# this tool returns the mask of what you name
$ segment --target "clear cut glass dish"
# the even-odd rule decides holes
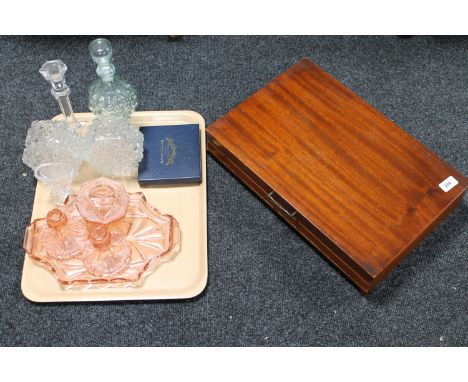
[[[81,211],[77,207],[78,196],[74,194],[70,195],[63,206],[50,211],[46,218],[37,219],[27,227],[23,246],[29,256],[53,272],[60,285],[65,288],[108,287],[139,286],[147,275],[153,272],[160,263],[173,257],[178,250],[179,244],[179,224],[173,216],[161,213],[147,201],[143,193],[125,193],[125,197],[119,193],[123,190],[118,188],[113,211],[120,211],[118,205],[120,200],[127,205],[124,214],[120,212],[115,216],[119,217],[104,224],[96,219],[92,221],[86,219],[83,212],[90,212],[81,206]],[[103,205],[106,211],[109,206],[109,189],[105,190],[108,183],[106,178],[99,178],[86,184],[85,192],[78,191],[78,195],[91,204],[96,212],[96,205]],[[108,200],[101,200],[101,195]]]

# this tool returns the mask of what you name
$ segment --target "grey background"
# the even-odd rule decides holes
[[[458,209],[379,285],[371,295],[365,297],[311,247],[210,157],[208,161],[209,284],[201,297],[186,301],[47,304],[32,304],[21,295],[20,286],[23,257],[21,246],[24,229],[30,218],[35,186],[31,171],[21,163],[22,147],[31,120],[51,118],[59,112],[38,69],[45,60],[61,58],[68,66],[67,80],[72,90],[72,101],[75,111],[87,111],[87,87],[95,77],[93,64],[87,53],[87,46],[93,37],[0,38],[0,212],[3,222],[0,226],[0,345],[320,345],[351,345],[468,346],[468,314],[467,199]],[[201,113],[208,125],[301,58],[306,56],[316,62],[463,173],[468,174],[467,150],[468,134],[468,39],[464,37],[415,37],[408,39],[393,37],[187,37],[178,42],[169,42],[166,37],[112,37],[117,71],[139,89],[139,110],[166,110],[189,109]]]

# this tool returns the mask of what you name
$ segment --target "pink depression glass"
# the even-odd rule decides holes
[[[128,196],[127,192],[122,184],[118,182],[104,177],[101,177],[87,182],[82,185],[77,195],[76,202],[76,206],[83,218],[90,222],[105,224],[120,218],[124,216],[128,205]]]
[[[129,265],[131,257],[131,252],[130,247],[126,240],[123,232],[109,230],[105,225],[98,225],[90,232],[90,239],[83,248],[83,264],[89,273],[97,277],[108,277],[119,274],[127,269]]]
[[[55,209],[48,213],[48,218],[37,219],[26,229],[24,247],[29,256],[42,264],[52,271],[62,286],[84,286],[91,285],[102,286],[108,284],[120,286],[137,286],[146,276],[154,271],[157,264],[172,257],[178,248],[179,240],[179,232],[178,223],[174,217],[162,214],[146,200],[142,193],[127,193],[121,184],[108,188],[109,183],[107,178],[100,178],[85,184],[85,192],[81,188],[78,195],[70,195],[61,210]],[[68,229],[69,244],[54,245],[50,235],[57,235],[56,230],[63,230]],[[119,200],[127,200],[123,216],[120,208],[116,205]],[[86,219],[82,215],[91,216],[96,220],[107,220],[107,224]],[[79,195],[81,195],[81,211],[77,208]],[[114,220],[108,222],[109,216],[121,216]],[[80,226],[76,221],[81,218]],[[110,206],[111,199],[115,202]],[[86,208],[91,204],[90,211]]]
[[[86,223],[73,205],[64,205],[66,206],[55,208],[48,213],[44,223],[38,226],[38,233],[44,252],[50,257],[58,260],[72,258],[79,255],[85,244],[88,240],[88,233]]]

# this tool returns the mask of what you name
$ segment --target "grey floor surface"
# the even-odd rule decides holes
[[[77,345],[150,345],[226,345],[399,346],[468,346],[468,199],[366,298],[299,236],[291,230],[213,159],[208,159],[209,284],[202,295],[190,301],[42,304],[31,303],[21,295],[20,283],[24,255],[21,246],[24,229],[30,218],[35,182],[31,172],[21,161],[23,144],[30,121],[55,116],[58,110],[38,69],[45,60],[59,58],[68,64],[67,80],[72,90],[72,100],[75,111],[87,111],[87,87],[95,77],[93,64],[86,51],[91,37],[20,38],[0,38],[0,210],[3,222],[0,226],[0,345]],[[164,37],[112,37],[117,71],[139,89],[139,110],[165,110],[190,109],[202,114],[208,125],[301,58],[308,57],[328,71],[463,173],[468,176],[468,37],[415,37],[408,39],[393,37],[187,37],[178,42],[170,42]]]

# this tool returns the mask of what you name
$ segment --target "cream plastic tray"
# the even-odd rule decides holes
[[[67,290],[61,288],[52,273],[25,255],[21,287],[25,297],[32,301],[39,302],[128,300],[191,298],[201,293],[206,286],[208,273],[207,260],[207,223],[205,125],[204,119],[197,113],[190,111],[145,111],[132,114],[132,122],[135,126],[170,125],[198,123],[200,127],[201,137],[202,183],[195,185],[140,187],[136,179],[122,181],[129,192],[143,192],[149,202],[156,206],[161,212],[173,215],[179,221],[181,234],[180,251],[170,260],[159,265],[154,272],[147,277],[141,286],[133,288],[122,288]],[[37,218],[44,217],[52,207],[48,190],[41,182],[37,182],[31,221]],[[72,187],[75,193],[83,182],[99,175],[83,165]],[[94,118],[92,113],[77,113],[75,115],[79,121],[88,122]]]

